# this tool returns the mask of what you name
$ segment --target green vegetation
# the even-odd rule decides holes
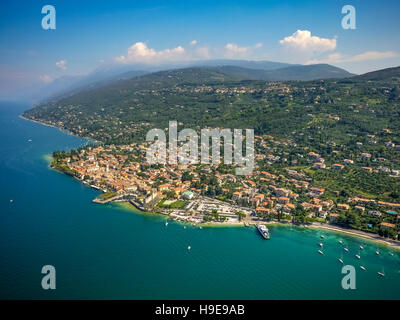
[[[170,209],[183,209],[188,203],[187,201],[181,200],[177,200],[172,202],[168,204],[165,204],[166,201],[170,201],[172,200],[168,200],[164,199],[165,200],[161,200],[158,204],[157,207],[161,208]]]
[[[106,192],[102,194],[101,194],[97,197],[102,200],[106,200],[111,198],[117,195],[117,194],[118,193],[109,191],[107,192]]]

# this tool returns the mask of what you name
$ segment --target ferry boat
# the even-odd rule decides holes
[[[270,239],[270,236],[268,228],[263,224],[259,224],[261,225],[257,225],[257,228],[260,233],[264,238],[265,239]]]

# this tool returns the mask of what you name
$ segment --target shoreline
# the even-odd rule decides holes
[[[266,225],[293,226],[323,230],[327,230],[348,235],[354,237],[370,240],[400,251],[400,241],[396,240],[383,238],[377,234],[371,234],[366,232],[353,229],[348,229],[338,226],[314,222],[308,225],[298,225],[291,222],[267,221],[258,221]],[[250,223],[247,221],[236,222],[210,222],[196,223],[195,226],[210,227],[248,227],[256,224],[257,222],[253,220]],[[97,144],[102,143],[93,139],[79,136],[67,130],[62,129],[54,125],[49,124],[40,121],[27,118],[20,114],[19,117],[24,120],[31,121],[46,126],[56,128],[62,132]],[[161,213],[153,212],[141,211],[128,202],[119,202],[120,206],[127,210],[133,211],[138,214],[144,214],[163,217],[167,219],[171,219],[169,216]],[[193,224],[188,221],[177,219],[173,219],[173,221],[191,225]],[[52,170],[59,171],[56,169],[52,168],[49,166]],[[249,224],[245,225],[245,222]]]
[[[363,231],[352,229],[346,229],[338,226],[326,224],[326,225],[318,223],[313,223],[309,225],[300,225],[290,222],[268,221],[258,221],[266,225],[287,226],[293,226],[301,228],[309,228],[319,230],[328,230],[332,232],[344,234],[356,238],[366,239],[386,246],[400,251],[400,241],[389,239],[383,238],[376,234],[370,234]],[[250,227],[256,225],[256,221],[253,221],[246,226],[243,221],[241,222],[210,222],[198,223],[193,226],[215,228],[234,227]],[[171,219],[170,216],[161,213],[151,212],[144,212],[140,211],[135,208],[128,202],[118,202],[122,207],[127,210],[133,211],[138,214],[146,214],[154,216],[164,217],[166,220]],[[174,222],[178,222],[183,224],[192,225],[189,221],[181,220],[176,220],[172,219]]]
[[[54,125],[39,121],[40,120],[36,120],[24,117],[21,113],[18,117],[24,120],[33,122],[38,124],[57,129],[64,133],[71,135],[78,138],[87,140],[90,142],[97,144],[101,144],[103,143],[92,138],[84,137],[80,136],[69,131],[65,129],[63,129]]]
[[[383,238],[377,234],[368,233],[366,232],[353,229],[348,229],[337,226],[331,225],[320,225],[319,223],[315,224],[314,223],[312,224],[304,227],[311,228],[322,230],[328,230],[333,231],[338,233],[342,233],[348,235],[359,238],[367,239],[371,241],[379,243],[400,251],[400,241],[386,238]]]

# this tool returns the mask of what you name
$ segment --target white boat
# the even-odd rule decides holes
[[[343,264],[344,263],[342,259],[340,258],[339,257],[338,261]]]
[[[168,226],[168,222],[165,222],[165,226]]]
[[[184,226],[184,229],[186,229],[186,226]]]
[[[344,249],[347,253],[349,251],[348,248],[344,248]]]
[[[365,248],[361,245],[360,244],[360,249],[363,250]]]
[[[360,259],[361,258],[360,255],[356,254],[355,256],[358,258],[356,259]]]
[[[320,250],[318,250],[318,253],[322,255],[325,254]]]
[[[395,255],[391,252],[388,253],[392,256],[393,256]]]
[[[188,248],[189,252],[191,250],[191,246],[189,244]]]
[[[343,241],[341,240],[338,242],[341,244],[343,244]]]
[[[366,268],[364,266],[360,266],[361,269],[365,271],[366,271]]]
[[[385,274],[381,272],[378,272],[378,276],[379,275],[383,277],[385,276]]]
[[[201,229],[202,229],[202,226],[198,227]]]
[[[263,237],[263,238],[268,240],[269,238],[270,240],[270,236],[268,228],[265,225],[261,224],[256,226],[258,227],[257,228],[260,233]]]
[[[319,244],[320,247],[323,247],[323,243],[321,241]]]
[[[10,203],[13,203],[13,200],[11,198]]]
[[[323,239],[324,237],[324,235],[319,236]]]
[[[376,254],[379,255],[381,253],[378,251],[376,251]]]

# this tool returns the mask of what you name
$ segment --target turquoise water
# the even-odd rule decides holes
[[[24,120],[17,116],[30,105],[3,102],[0,106],[0,201],[1,205],[0,244],[0,298],[99,299],[111,298],[134,299],[400,299],[400,254],[388,255],[393,251],[369,241],[324,231],[324,256],[318,254],[321,231],[287,226],[270,226],[272,240],[264,241],[253,228],[198,228],[171,222],[166,226],[162,217],[139,214],[115,205],[97,205],[90,202],[99,193],[69,177],[49,169],[45,155],[55,150],[74,148],[84,144],[84,140],[64,133],[59,130]],[[341,257],[348,264],[356,266],[356,290],[342,290],[341,285],[341,265],[337,259]],[[55,266],[57,273],[57,290],[46,291],[41,288],[41,267],[47,264]],[[355,259],[360,243],[365,247],[360,260]],[[351,252],[345,254],[339,242],[341,238]],[[377,275],[378,270],[387,274],[384,278]],[[360,262],[368,271],[359,270]],[[378,257],[374,252],[378,249],[382,252]]]

